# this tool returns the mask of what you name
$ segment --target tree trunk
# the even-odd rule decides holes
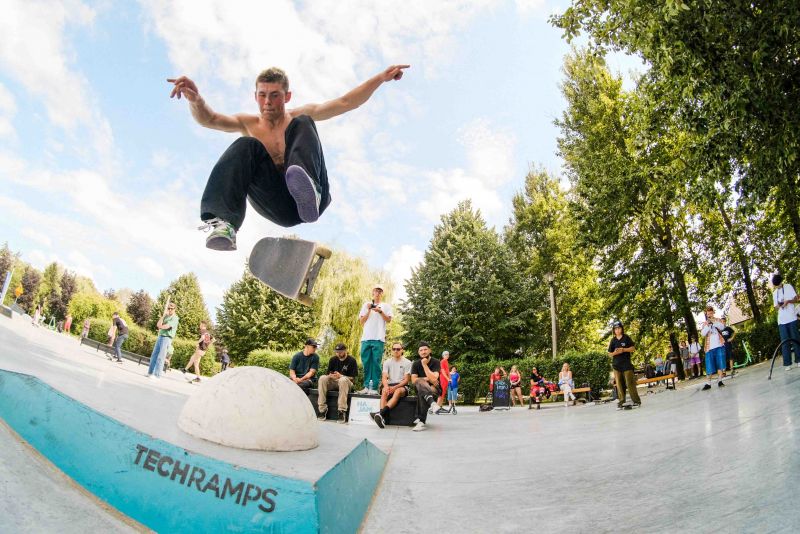
[[[796,245],[800,250],[800,212],[798,212],[797,191],[797,181],[793,172],[786,172],[785,188],[782,193],[785,210],[796,241]]]
[[[764,321],[756,299],[751,276],[748,260],[738,238],[735,234],[732,224],[728,216],[723,202],[719,200],[717,205],[727,232],[733,239],[734,250],[741,269],[743,282],[744,282],[746,294],[753,318],[759,325]]]
[[[684,274],[680,267],[677,254],[674,248],[670,223],[671,219],[669,215],[669,206],[665,204],[662,210],[662,220],[665,223],[662,229],[659,224],[653,222],[652,226],[656,236],[665,252],[666,260],[671,272],[674,283],[673,294],[680,313],[684,319],[689,337],[697,337],[697,328],[695,320],[691,310]]]

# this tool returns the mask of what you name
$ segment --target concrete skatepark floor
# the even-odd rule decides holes
[[[777,366],[772,382],[767,380],[768,366],[763,364],[746,369],[724,387],[700,392],[703,381],[691,381],[686,388],[643,396],[643,407],[632,411],[617,411],[612,403],[564,408],[562,402],[545,405],[542,410],[513,409],[507,412],[478,413],[476,407],[463,407],[457,415],[429,416],[429,429],[417,434],[406,428],[321,423],[320,449],[302,453],[260,453],[223,448],[182,434],[174,425],[179,409],[196,388],[175,371],[158,381],[144,379],[145,368],[128,361],[119,367],[72,338],[34,327],[18,317],[14,320],[0,319],[0,368],[35,375],[55,388],[131,426],[175,444],[239,464],[304,477],[313,477],[318,466],[365,437],[390,454],[383,478],[362,527],[363,532],[415,532],[422,529],[446,532],[513,532],[537,528],[603,532],[627,530],[654,532],[685,530],[693,532],[797,532],[800,527],[800,510],[795,503],[800,485],[800,368],[787,373]],[[79,532],[93,525],[100,531],[120,531],[131,528],[66,481],[45,495],[36,488],[50,487],[49,477],[64,476],[42,468],[41,461],[7,432],[1,432],[0,516],[12,517],[11,523],[0,519],[0,532],[26,531],[31,532]],[[82,522],[72,523],[57,510],[73,510]],[[33,499],[40,494],[41,506],[20,506],[19,499]]]

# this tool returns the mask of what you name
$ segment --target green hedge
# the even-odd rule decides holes
[[[289,376],[289,367],[292,357],[295,352],[288,351],[284,352],[273,351],[265,349],[257,349],[250,352],[247,357],[245,365],[250,366],[258,366],[268,368],[286,376]]]
[[[746,340],[751,349],[752,355],[755,363],[771,358],[773,352],[780,343],[780,336],[775,316],[773,315],[770,320],[759,325],[754,323],[747,325],[740,329],[737,328],[737,335],[733,342],[735,351],[741,351],[741,355],[737,354],[736,361],[742,362],[746,357],[742,348],[741,342]],[[761,355],[759,360],[759,351]]]
[[[156,334],[134,324],[129,323],[129,336],[122,348],[128,352],[149,357],[152,353],[156,340]],[[196,341],[185,339],[177,338],[173,340],[174,352],[169,366],[174,369],[184,367],[196,348]],[[106,319],[92,318],[88,337],[104,344],[107,340],[107,333],[111,325],[111,320]],[[200,363],[201,374],[210,376],[219,372],[221,366],[217,361],[215,347],[213,344],[207,351]]]
[[[610,359],[606,353],[598,352],[589,353],[568,353],[561,355],[557,361],[547,358],[521,358],[517,360],[496,360],[480,363],[472,363],[453,358],[450,365],[456,366],[461,377],[459,392],[464,395],[465,402],[472,403],[477,399],[486,395],[489,387],[489,378],[496,366],[502,366],[508,373],[513,365],[517,365],[523,377],[523,390],[526,395],[529,391],[529,379],[531,370],[535,365],[543,377],[550,381],[557,382],[558,375],[564,362],[569,363],[573,374],[573,379],[577,388],[587,382],[595,395],[599,394],[600,390],[607,386],[611,369]]]

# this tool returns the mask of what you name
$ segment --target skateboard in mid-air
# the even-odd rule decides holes
[[[324,260],[330,258],[332,252],[327,248],[310,241],[291,238],[280,238],[266,237],[256,243],[249,257],[248,264],[251,273],[262,282],[283,296],[296,300],[307,306],[312,306],[314,302],[310,296]]]

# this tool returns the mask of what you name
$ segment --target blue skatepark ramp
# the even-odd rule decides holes
[[[201,532],[348,533],[358,531],[387,461],[387,455],[364,439],[337,462],[323,470],[323,474],[313,481],[247,468],[188,450],[134,429],[77,401],[30,375],[0,370],[0,416],[17,434],[78,484],[123,514],[158,532]],[[314,455],[314,450],[303,454]]]

